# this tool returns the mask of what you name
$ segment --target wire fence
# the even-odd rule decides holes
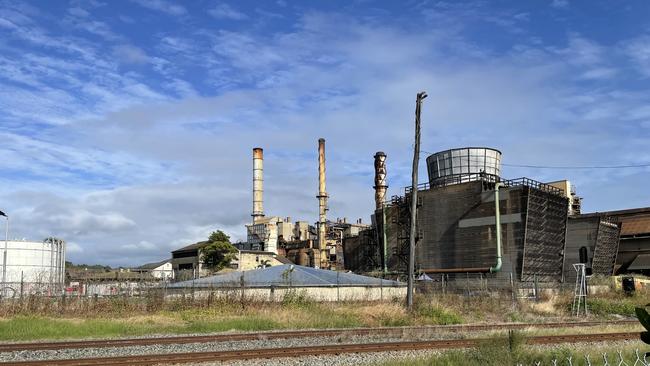
[[[577,357],[569,356],[563,359],[554,358],[549,361],[537,361],[531,364],[534,366],[543,366],[547,365],[552,366],[576,366],[580,365],[591,366],[650,366],[649,353],[645,354],[636,349],[633,355],[627,355],[623,355],[623,351],[619,350],[617,351],[616,355],[608,355],[607,353],[603,353],[597,356],[586,354],[579,358]],[[518,362],[517,366],[528,366]]]

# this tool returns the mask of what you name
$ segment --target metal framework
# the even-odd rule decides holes
[[[514,187],[523,186],[530,187],[560,196],[564,196],[563,190],[559,188],[529,178],[523,177],[512,179],[503,179],[500,177],[495,175],[482,173],[470,173],[468,174],[461,174],[438,178],[434,183],[427,182],[418,184],[418,190],[428,190],[426,189],[445,187],[451,185],[476,181],[480,181],[492,183],[500,182],[503,183],[504,187]],[[406,194],[410,193],[413,188],[409,186],[404,188]]]
[[[593,275],[594,274],[612,275],[618,251],[619,241],[619,226],[609,218],[600,220],[597,234],[596,243],[594,250],[592,264],[591,266]]]
[[[526,215],[526,229],[521,277],[521,281],[532,281],[536,278],[542,281],[550,281],[561,276],[563,263],[562,258],[558,253],[564,248],[567,214],[566,205],[556,201],[565,200],[567,198],[550,195],[534,187],[528,186],[527,190],[528,209]]]

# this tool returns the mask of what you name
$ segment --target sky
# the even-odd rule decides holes
[[[76,263],[134,266],[170,257],[170,251],[206,238],[212,230],[223,229],[234,241],[245,240],[245,224],[252,220],[252,147],[265,148],[265,214],[315,222],[317,218],[317,139],[326,138],[329,217],[368,220],[374,207],[373,156],[376,151],[387,152],[389,196],[401,194],[410,181],[416,92],[428,92],[422,111],[422,151],[420,181],[426,181],[426,154],[461,146],[488,146],[502,150],[504,178],[528,177],[541,181],[571,179],[583,201],[583,212],[650,206],[650,168],[604,169],[546,169],[515,167],[511,165],[577,166],[650,164],[650,2],[641,0],[457,1],[218,1],[214,0],[0,1],[0,209],[10,216],[10,237],[39,240],[51,235],[67,240],[67,258]]]

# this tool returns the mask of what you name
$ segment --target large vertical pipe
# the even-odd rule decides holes
[[[263,206],[263,149],[258,147],[253,149],[253,211],[252,215],[254,224],[264,217]]]
[[[495,212],[496,234],[496,241],[497,245],[496,252],[496,262],[494,266],[490,267],[490,272],[492,273],[499,272],[502,267],[502,245],[501,232],[500,209],[500,205],[499,188],[504,184],[498,181],[495,185],[494,197],[495,201]]]
[[[325,268],[327,267],[329,256],[326,246],[326,211],[328,210],[327,203],[326,181],[325,160],[325,139],[321,138],[318,141],[318,151],[319,173],[319,191],[317,196],[319,204],[318,245],[320,252],[320,267]]]
[[[376,210],[381,209],[382,217],[382,246],[383,252],[382,261],[384,274],[387,274],[387,243],[386,226],[385,197],[388,186],[386,182],[387,173],[386,162],[386,153],[379,151],[374,156],[375,178],[375,186],[374,184],[375,194]]]

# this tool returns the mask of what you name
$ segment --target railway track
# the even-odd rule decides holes
[[[369,343],[365,344],[345,344],[284,348],[273,348],[212,352],[179,353],[116,357],[79,359],[71,360],[52,360],[0,363],[4,366],[87,366],[150,365],[207,362],[288,357],[296,357],[350,353],[357,353],[438,349],[468,348],[475,347],[486,342],[493,342],[493,339],[481,338],[479,339],[465,339],[400,342]],[[640,332],[626,332],[619,333],[582,334],[525,337],[525,344],[548,344],[613,341],[639,339]]]
[[[0,345],[0,352],[44,350],[96,348],[137,346],[169,344],[206,343],[216,342],[296,338],[348,336],[378,335],[387,336],[399,336],[415,334],[424,334],[434,332],[457,332],[524,329],[529,328],[563,328],[617,325],[625,325],[638,324],[637,320],[619,320],[621,321],[597,322],[599,321],[582,322],[524,323],[480,324],[433,326],[405,327],[363,328],[311,330],[301,330],[243,333],[236,333],[193,336],[183,336],[148,338],[140,338],[101,340],[64,341],[56,342],[6,343]]]

